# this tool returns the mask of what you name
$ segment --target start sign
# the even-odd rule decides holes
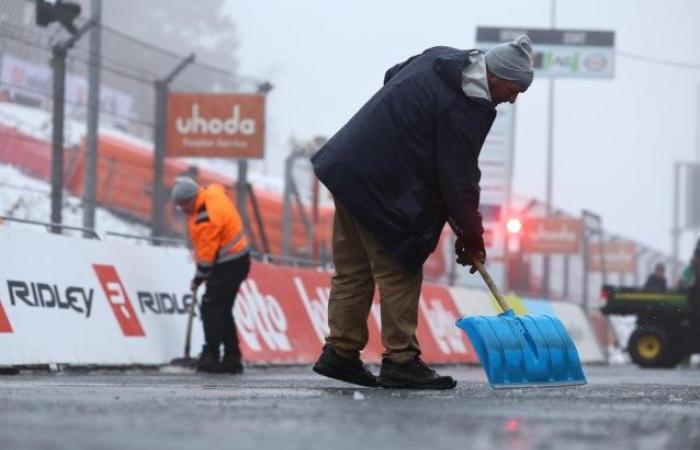
[[[214,157],[237,158],[264,158],[263,148],[265,125],[265,99],[263,95],[244,94],[172,93],[168,97],[167,120],[167,148],[166,153],[168,157]]]

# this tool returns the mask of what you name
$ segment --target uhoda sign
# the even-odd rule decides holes
[[[264,158],[263,146],[265,126],[265,99],[263,95],[247,94],[170,93],[168,97],[167,120],[167,157],[214,157],[237,158]]]
[[[538,253],[579,254],[582,240],[582,228],[581,223],[578,219],[558,218],[529,218],[523,222],[520,244],[523,251]]]

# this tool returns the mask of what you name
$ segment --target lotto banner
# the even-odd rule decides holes
[[[188,251],[60,236],[9,228],[0,228],[0,320],[0,365],[49,364],[102,364],[106,365],[163,364],[182,355],[188,306],[192,300],[187,288],[194,268]],[[254,363],[312,363],[318,356],[328,331],[327,309],[330,286],[330,273],[254,263],[249,278],[242,284],[235,303],[234,312],[244,359]],[[423,288],[420,302],[418,336],[425,360],[432,362],[457,363],[473,363],[477,361],[474,352],[464,334],[454,326],[459,314],[449,290],[440,286],[428,285]],[[365,361],[379,362],[381,358],[381,306],[376,297],[368,318],[370,341],[363,354]],[[192,346],[195,351],[202,345],[201,322],[196,320]]]

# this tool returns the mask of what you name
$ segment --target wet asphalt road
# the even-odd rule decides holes
[[[445,449],[700,449],[700,369],[641,370],[631,366],[586,367],[589,384],[583,387],[536,389],[490,390],[480,368],[444,368],[460,381],[457,390],[437,392],[398,391],[352,387],[316,376],[307,368],[251,368],[244,376],[196,375],[184,373],[142,373],[38,374],[0,377],[0,449],[24,449],[240,449]]]

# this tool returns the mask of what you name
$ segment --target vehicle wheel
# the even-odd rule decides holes
[[[656,368],[664,368],[675,367],[680,361],[679,352],[674,349],[669,334],[661,328],[650,326],[643,326],[636,329],[629,338],[628,348],[632,361],[641,367]]]

